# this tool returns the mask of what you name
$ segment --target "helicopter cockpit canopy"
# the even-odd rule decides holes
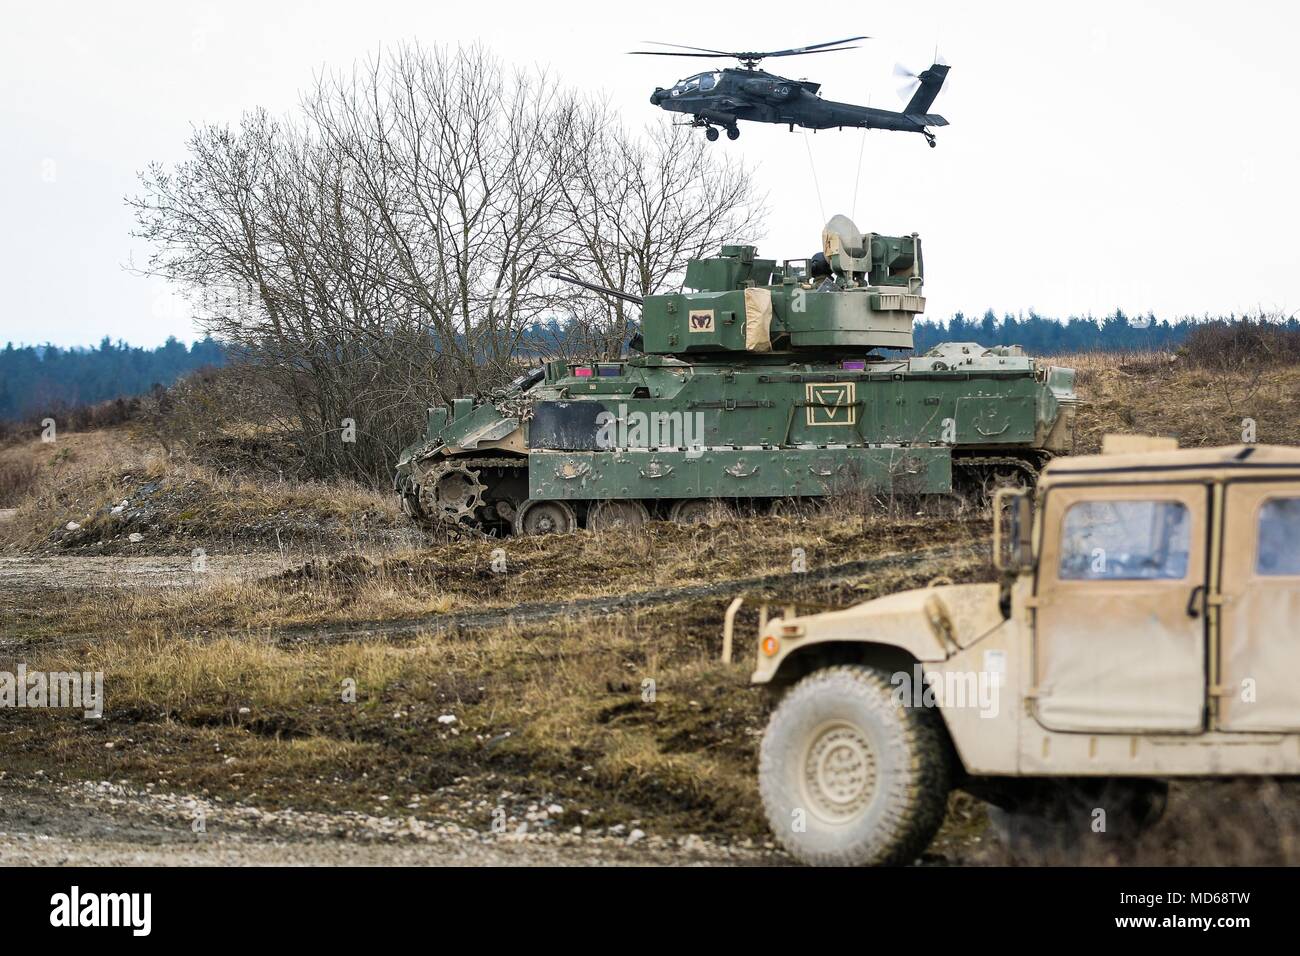
[[[679,96],[687,93],[702,92],[708,92],[717,86],[721,78],[721,72],[711,72],[694,75],[678,82],[672,89],[672,95]]]

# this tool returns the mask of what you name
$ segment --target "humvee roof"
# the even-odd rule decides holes
[[[1248,472],[1265,472],[1269,474],[1288,474],[1300,471],[1300,448],[1285,446],[1245,444],[1241,445],[1148,452],[1075,456],[1055,460],[1045,468],[1039,485],[1086,476],[1090,478],[1111,477],[1115,480],[1130,480],[1137,476],[1155,477],[1164,474],[1176,473],[1180,477],[1212,479],[1239,477]]]

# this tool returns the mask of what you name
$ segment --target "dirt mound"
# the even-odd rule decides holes
[[[419,536],[399,512],[393,495],[375,492],[350,482],[321,483],[223,473],[191,459],[162,453],[154,442],[123,428],[59,435],[55,441],[19,443],[0,450],[0,473],[21,477],[14,480],[13,518],[0,526],[0,547],[31,552],[72,551],[102,554],[187,554],[195,548],[245,551],[299,549],[336,550],[359,543],[389,543]]]
[[[118,474],[113,483],[116,493],[84,517],[56,526],[47,537],[49,547],[61,549],[97,548],[106,553],[144,550],[181,550],[218,543],[223,546],[255,550],[313,545],[326,547],[406,529],[388,503],[357,488],[328,486],[308,483],[269,483],[223,479],[192,467],[169,472],[160,477],[129,471]]]

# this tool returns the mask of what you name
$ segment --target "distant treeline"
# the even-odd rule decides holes
[[[167,386],[186,373],[205,366],[220,366],[228,360],[225,348],[211,337],[187,347],[174,338],[151,350],[104,339],[98,347],[62,349],[54,346],[8,346],[0,352],[0,420],[22,420],[107,400],[145,394],[156,384]],[[1034,314],[996,316],[992,309],[976,320],[959,313],[946,322],[926,319],[916,322],[914,336],[917,355],[944,341],[974,341],[984,346],[1019,345],[1032,355],[1057,355],[1097,351],[1176,350],[1194,329],[1209,325],[1232,326],[1239,317],[1158,320],[1151,316],[1132,318],[1119,311],[1103,319],[1073,317],[1064,321]],[[520,351],[533,359],[550,353],[556,342],[565,340],[564,329],[556,323],[534,325],[523,335]],[[1264,320],[1266,325],[1300,334],[1300,320],[1293,317],[1285,320]]]
[[[1241,320],[1236,316],[1159,320],[1152,316],[1129,317],[1120,310],[1105,318],[1075,317],[1063,320],[1041,316],[1031,312],[1027,315],[1005,315],[1000,319],[989,309],[980,319],[970,318],[959,312],[947,322],[926,319],[916,322],[914,329],[915,351],[921,353],[944,341],[974,341],[986,347],[1001,345],[1021,345],[1030,355],[1055,355],[1099,351],[1175,351],[1194,329],[1208,325],[1230,325]],[[1300,320],[1294,317],[1285,320],[1249,317],[1289,331],[1300,331]]]
[[[184,374],[205,366],[221,366],[226,360],[224,348],[210,337],[188,346],[173,337],[157,348],[148,349],[111,341],[106,336],[96,348],[60,348],[52,345],[15,347],[11,342],[0,353],[0,420],[23,420],[119,397],[139,395],[149,392],[156,383],[167,387]]]

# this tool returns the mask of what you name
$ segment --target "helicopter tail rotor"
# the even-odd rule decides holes
[[[896,63],[893,70],[897,95],[900,101],[906,102],[920,84],[920,76],[900,63]]]
[[[950,67],[942,62],[935,62],[932,66],[918,74],[912,72],[901,64],[896,64],[894,70],[895,79],[904,81],[896,89],[900,99],[907,102],[902,112],[907,115],[926,115],[944,84]]]

